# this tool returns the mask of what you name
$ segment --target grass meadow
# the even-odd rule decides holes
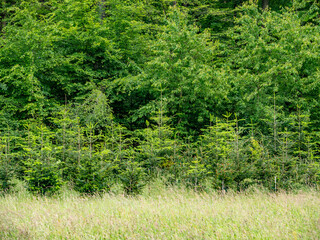
[[[291,239],[320,239],[320,192],[313,190],[291,193],[282,192],[272,193],[256,190],[251,192],[222,194],[217,192],[199,193],[185,189],[165,188],[155,190],[149,186],[141,196],[135,197],[126,197],[121,194],[104,194],[99,196],[87,197],[81,196],[71,191],[63,191],[60,196],[52,197],[36,197],[21,191],[0,197],[0,239],[155,239]]]

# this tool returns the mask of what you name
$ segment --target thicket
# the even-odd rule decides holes
[[[4,1],[1,8],[0,70],[0,191],[8,191],[16,178],[24,180],[29,191],[39,194],[54,194],[66,183],[81,193],[92,194],[110,190],[114,184],[121,183],[126,194],[139,194],[147,182],[161,176],[170,184],[182,184],[197,190],[204,190],[209,188],[243,190],[253,185],[261,185],[271,190],[299,188],[305,186],[316,186],[320,183],[319,72],[320,58],[319,3],[310,0],[283,2],[263,1],[254,3],[217,1],[106,1],[86,0],[40,1]]]

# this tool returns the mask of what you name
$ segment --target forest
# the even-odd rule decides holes
[[[47,195],[58,193],[65,185],[82,194],[95,194],[109,191],[116,184],[120,184],[126,196],[139,194],[148,183],[160,178],[169,186],[182,186],[199,191],[214,189],[220,191],[242,191],[255,186],[260,186],[272,191],[297,189],[320,186],[320,5],[317,0],[228,0],[2,0],[0,7],[0,193],[11,189],[17,180],[24,182],[27,190],[34,194]]]

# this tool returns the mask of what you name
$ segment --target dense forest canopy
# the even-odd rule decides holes
[[[27,181],[29,190],[42,193],[57,191],[63,183],[70,182],[78,191],[91,193],[108,189],[116,181],[121,181],[127,193],[138,193],[145,183],[159,174],[165,177],[170,184],[185,184],[201,190],[206,187],[243,189],[256,183],[272,189],[287,188],[318,184],[320,180],[319,149],[320,97],[320,48],[320,3],[315,0],[278,1],[274,0],[247,1],[241,0],[189,0],[185,1],[153,0],[30,0],[26,1],[3,0],[0,8],[0,190],[9,188],[13,177]]]

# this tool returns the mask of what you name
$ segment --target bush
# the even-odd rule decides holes
[[[184,175],[184,179],[186,180],[187,187],[190,187],[194,189],[195,190],[203,190],[205,185],[204,183],[209,173],[206,168],[204,164],[200,163],[200,161],[199,160],[195,160],[193,161],[187,165],[187,167],[186,171]]]
[[[99,162],[93,159],[84,159],[82,164],[80,166],[79,172],[75,184],[75,190],[81,193],[89,194],[91,195],[105,191],[109,191],[113,183],[112,179],[113,174],[112,172],[115,167],[109,162]]]
[[[7,192],[10,188],[14,186],[13,182],[12,181],[13,176],[13,172],[9,166],[0,165],[0,192]]]
[[[28,191],[29,191],[36,194],[47,195],[45,194],[51,195],[59,191],[61,187],[63,182],[58,169],[58,163],[55,164],[43,163],[39,161],[35,161],[32,163],[28,163],[27,166],[26,174],[25,178],[27,182],[27,187]]]
[[[124,190],[126,195],[135,195],[141,193],[141,192],[143,188],[146,184],[145,178],[146,176],[144,169],[140,166],[140,163],[131,161],[129,161],[125,163],[124,168],[120,174],[120,179],[123,185]]]

